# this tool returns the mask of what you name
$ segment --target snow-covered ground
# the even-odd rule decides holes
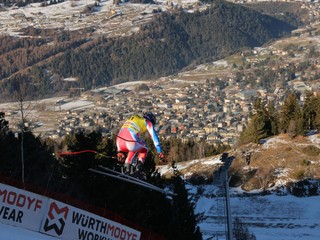
[[[13,6],[9,8],[4,8],[0,13],[0,19],[1,33],[13,36],[22,36],[20,31],[23,28],[31,27],[43,29],[52,29],[77,30],[92,27],[95,29],[95,35],[121,36],[125,32],[129,34],[139,29],[139,25],[149,20],[153,10],[161,8],[162,11],[166,11],[170,5],[168,3],[172,0],[166,1],[158,1],[157,4],[141,4],[121,3],[118,5],[114,4],[112,0],[103,0],[98,2],[94,0],[82,0],[72,1],[68,0],[60,3],[43,6],[43,3],[32,3],[20,8]],[[183,0],[178,3],[184,6],[191,6],[199,0]],[[172,1],[174,3],[179,1]]]
[[[320,196],[299,198],[291,195],[280,196],[274,195],[243,197],[235,197],[234,195],[238,189],[231,189],[231,194],[230,203],[233,222],[237,216],[251,234],[254,234],[257,240],[320,240]],[[216,198],[207,197],[214,191],[214,187],[206,186],[204,193],[208,193],[208,196],[203,196],[198,199],[196,203],[196,213],[204,213],[205,219],[199,225],[202,232],[204,240],[215,239],[225,239],[226,223],[226,219],[220,217],[225,215],[225,197],[214,197]]]
[[[87,108],[91,108],[95,107],[95,104],[91,101],[82,100],[78,100],[76,101],[71,101],[67,103],[63,104],[62,103],[59,107],[59,111],[62,110],[75,110]]]
[[[59,239],[47,235],[38,233],[28,230],[12,226],[4,224],[3,225],[0,221],[0,240],[52,240]]]
[[[232,221],[238,217],[250,233],[254,234],[257,240],[320,240],[320,196],[306,197],[299,198],[289,194],[284,190],[277,195],[275,193],[263,196],[259,195],[260,190],[256,190],[249,195],[239,188],[230,188],[230,201]],[[226,202],[224,190],[222,186],[210,185],[204,185],[198,186],[188,185],[189,193],[195,197],[196,213],[204,213],[204,218],[199,224],[204,240],[215,239],[226,239]],[[177,167],[179,171],[183,171],[195,164],[208,165],[222,164],[218,156],[213,158],[201,159],[188,162],[177,163]],[[303,142],[295,143],[297,145],[311,145],[320,148],[320,134],[316,132],[310,132]],[[272,148],[278,145],[285,144],[289,144],[290,140],[278,136],[266,140],[261,147],[265,149]],[[275,186],[280,187],[277,183],[282,180],[281,175],[286,174],[287,169],[282,169],[279,173],[279,179]],[[160,172],[164,174],[171,170],[167,167],[163,167]],[[281,186],[285,185],[285,181],[281,181]]]

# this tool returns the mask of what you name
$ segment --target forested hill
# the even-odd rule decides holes
[[[293,27],[285,23],[240,6],[222,2],[205,11],[192,14],[181,12],[175,14],[164,13],[159,16],[151,23],[147,25],[137,34],[128,38],[111,40],[105,40],[98,42],[96,47],[89,52],[85,51],[71,52],[52,62],[53,67],[65,76],[76,74],[82,78],[85,87],[90,87],[91,80],[94,76],[97,85],[109,83],[112,79],[114,83],[121,81],[134,80],[157,77],[172,74],[194,62],[198,63],[217,59],[228,55],[244,47],[250,47],[259,46],[271,39],[278,38],[286,32],[292,31]],[[86,59],[88,64],[83,68],[81,61],[68,63],[70,58],[68,54],[71,54],[71,59]],[[93,65],[96,71],[90,71]]]
[[[0,89],[2,97],[9,96],[15,89],[14,85],[20,80],[31,82],[33,87],[32,92],[36,93],[40,91],[46,94],[50,91],[60,91],[65,87],[61,79],[67,77],[78,77],[81,87],[88,89],[94,86],[104,86],[121,82],[155,78],[176,73],[189,66],[222,58],[242,49],[248,47],[260,46],[265,43],[274,39],[279,38],[291,32],[295,27],[287,23],[242,6],[221,1],[217,1],[205,10],[190,13],[180,10],[173,12],[165,12],[155,15],[155,19],[141,28],[139,32],[127,37],[109,39],[105,38],[94,39],[87,39],[71,38],[71,34],[67,34],[67,37],[58,41],[56,48],[50,47],[43,48],[42,54],[35,58],[34,45],[41,46],[46,42],[31,41],[23,45],[28,49],[29,56],[34,60],[13,69],[7,65],[2,68],[1,79],[6,78],[10,81],[3,81]],[[30,70],[21,72],[20,69],[25,69],[29,66],[33,66]],[[48,80],[55,74],[55,82]],[[10,54],[14,54],[17,49],[11,49]]]

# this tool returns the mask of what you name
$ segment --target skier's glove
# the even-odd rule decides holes
[[[159,160],[160,164],[166,164],[167,163],[165,155],[161,152],[161,154],[160,152],[158,156],[160,161]]]
[[[117,155],[117,160],[122,163],[124,163],[126,158],[125,154],[122,152],[118,152]]]

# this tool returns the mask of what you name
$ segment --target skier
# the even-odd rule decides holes
[[[162,149],[159,139],[153,126],[156,124],[156,118],[153,113],[149,112],[145,112],[143,116],[135,115],[126,120],[119,132],[117,136],[116,144],[117,144],[118,157],[122,157],[125,155],[122,153],[127,153],[127,157],[124,161],[124,165],[125,173],[130,173],[133,159],[136,154],[138,153],[136,168],[137,173],[143,173],[143,165],[147,156],[148,152],[148,148],[143,140],[139,136],[147,131],[152,139],[156,149],[159,155],[160,161],[165,162],[166,160],[164,155]]]

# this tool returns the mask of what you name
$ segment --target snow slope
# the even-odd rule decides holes
[[[245,192],[240,188],[230,188],[230,199],[232,222],[238,217],[250,233],[254,234],[257,240],[320,240],[320,196],[306,197],[296,197],[288,193],[285,189],[280,187],[285,185],[286,181],[294,181],[284,175],[290,168],[283,168],[278,175],[274,187],[269,190],[278,189],[277,193],[261,196],[262,190],[257,189],[250,192]],[[222,186],[213,185],[213,184],[195,186],[193,185],[188,185],[189,192],[194,198],[196,209],[196,213],[204,213],[204,218],[199,224],[204,240],[215,239],[226,239],[226,229],[225,194]],[[280,149],[279,153],[283,154],[283,150],[291,145],[293,150],[296,147],[312,146],[320,148],[320,134],[316,132],[310,132],[309,136],[294,141],[281,136],[275,137],[268,139],[262,143],[260,151],[264,150],[273,150]],[[207,169],[211,166],[222,164],[218,156],[210,158],[178,163],[177,166],[178,170],[187,178],[195,168],[197,172],[205,165]],[[306,158],[310,160],[313,165],[312,169],[316,169],[320,161],[319,156]],[[161,173],[165,174],[171,170],[167,167],[161,168]],[[271,155],[263,153],[258,158],[261,159],[265,154],[271,162]],[[251,151],[260,150],[256,145]],[[279,158],[275,151],[273,157]],[[313,178],[318,179],[317,174]]]
[[[234,195],[238,189],[231,189],[231,194],[230,203],[233,222],[237,216],[250,233],[254,234],[257,240],[320,240],[320,196],[300,198],[291,195],[279,196],[273,194],[265,196],[235,197]],[[204,240],[215,239],[225,239],[226,221],[220,216],[225,216],[225,201],[224,197],[219,197],[211,198],[209,193],[214,191],[213,187],[207,186],[204,192],[205,196],[201,196],[196,203],[196,213],[203,213],[206,218],[199,224]]]
[[[59,239],[44,234],[38,233],[28,230],[12,226],[0,223],[0,240],[52,240]]]
[[[120,3],[119,5],[115,5],[112,0],[103,0],[99,1],[91,0],[75,0],[77,1],[66,0],[66,1],[44,6],[43,3],[35,3],[29,4],[24,7],[18,7],[14,6],[0,10],[0,19],[1,33],[13,36],[22,37],[21,33],[21,29],[31,27],[43,29],[52,29],[77,30],[92,27],[95,29],[94,35],[122,36],[124,33],[129,34],[138,30],[140,25],[149,20],[153,10],[161,8],[165,12],[169,7],[168,1],[160,1],[155,4]],[[194,5],[198,0],[183,0],[179,3],[186,6]],[[95,5],[98,5],[94,8],[91,8]],[[141,15],[142,11],[145,14]]]

